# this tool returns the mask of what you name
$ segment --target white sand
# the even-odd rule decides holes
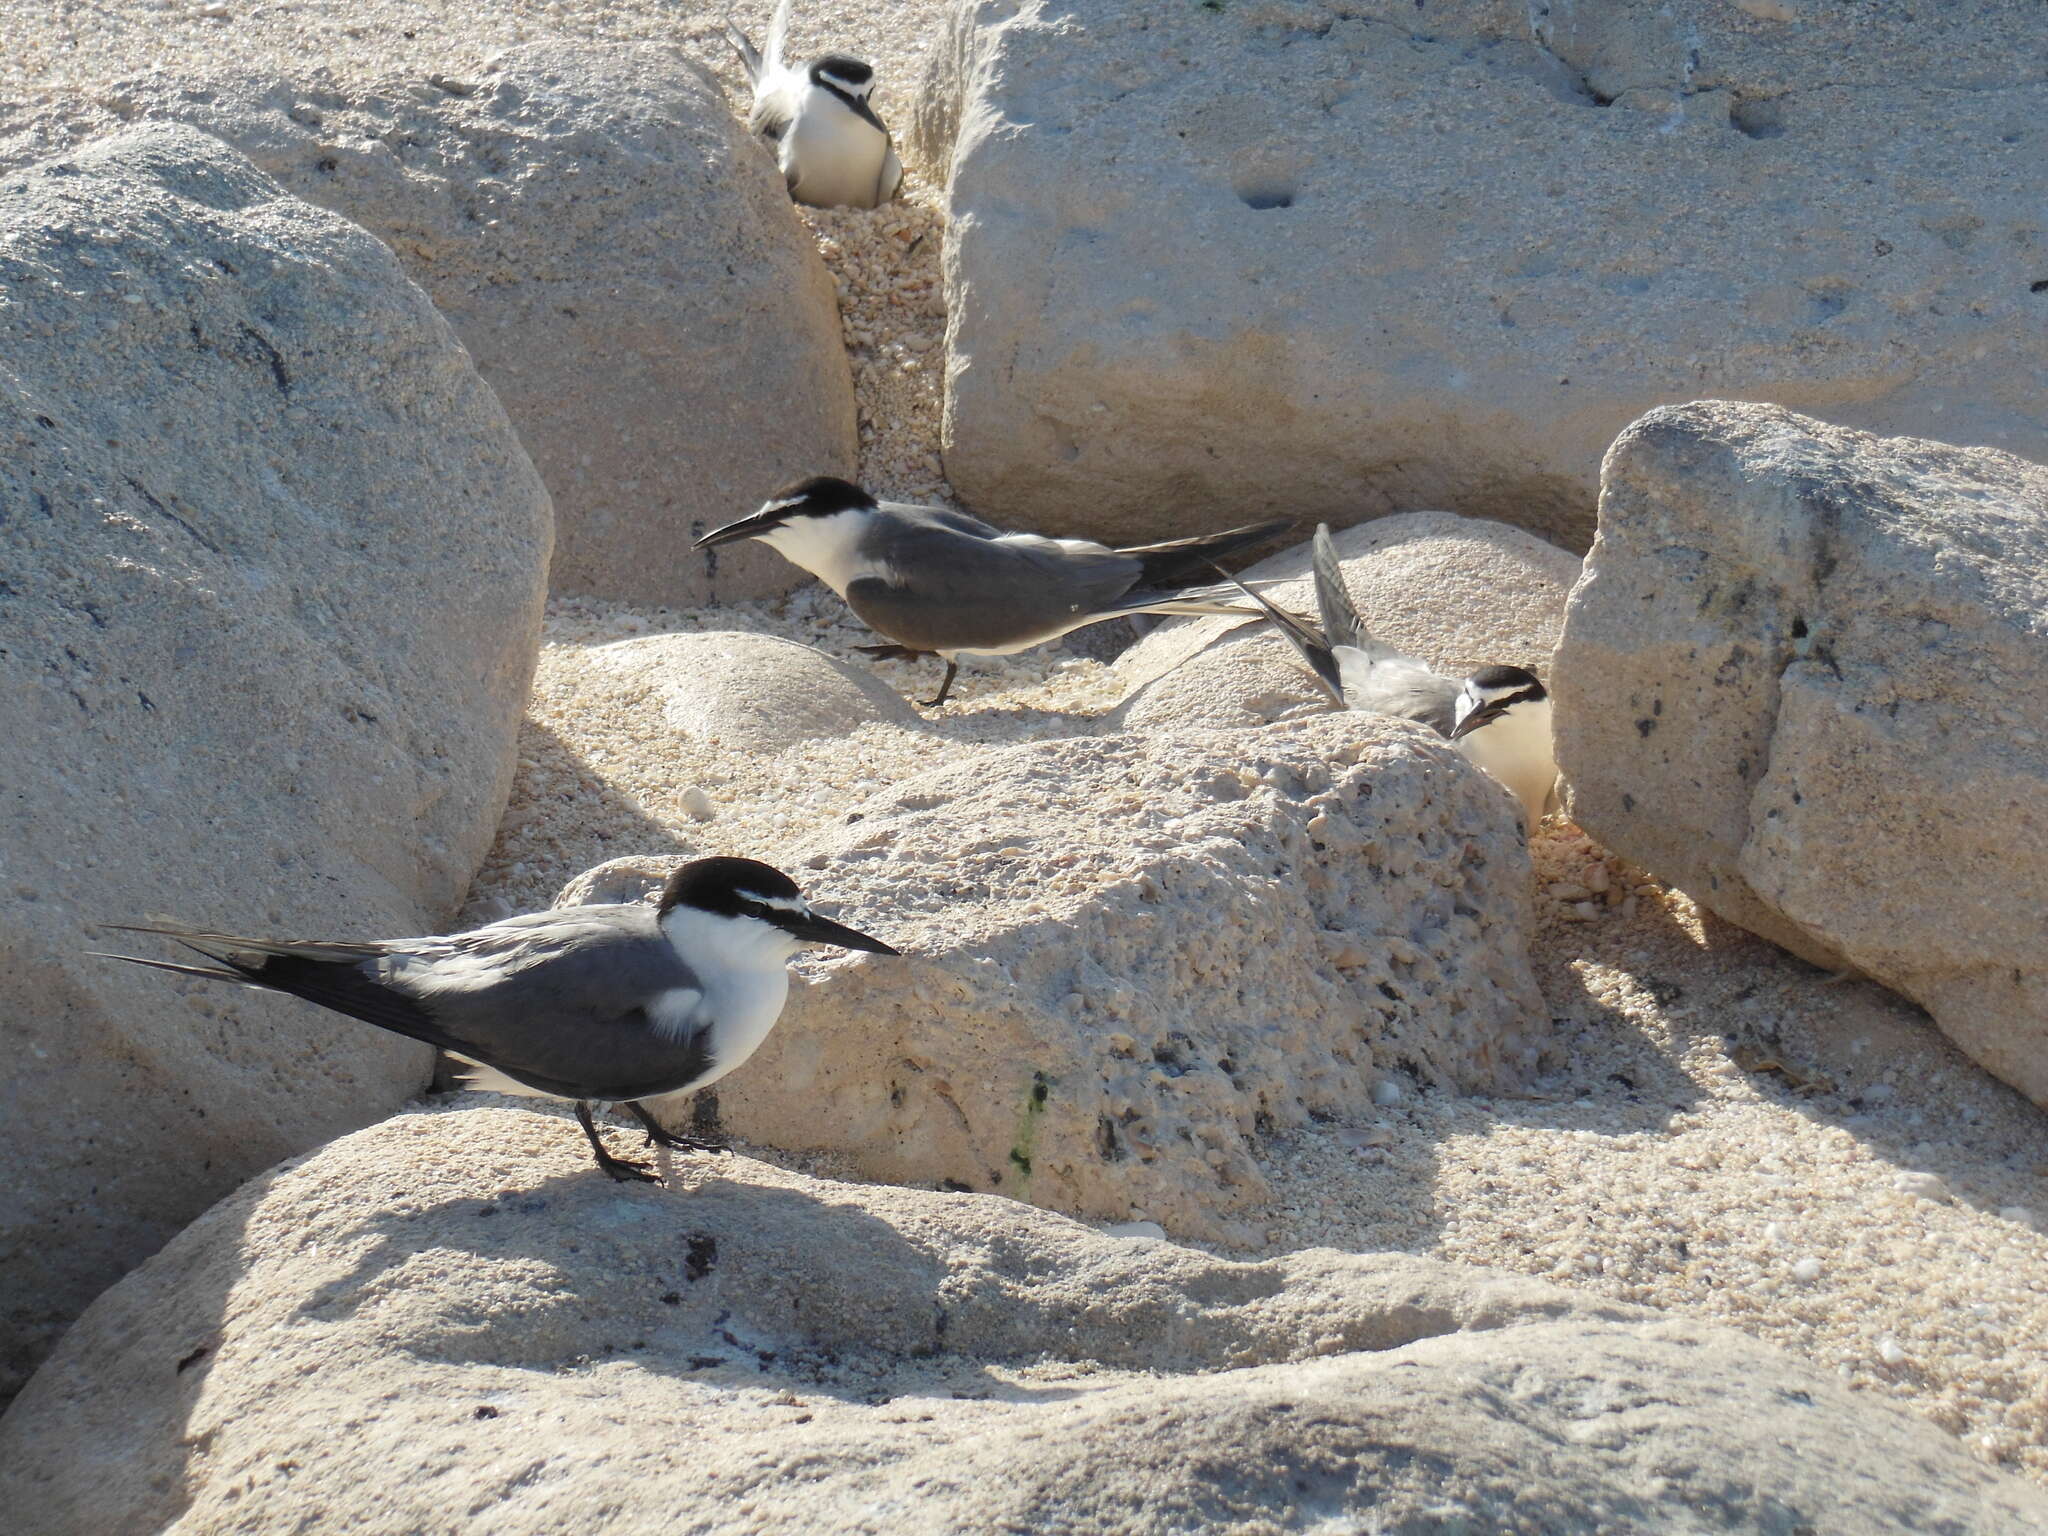
[[[1530,1098],[1458,1099],[1405,1086],[1400,1102],[1265,1147],[1278,1199],[1264,1217],[1271,1252],[1312,1244],[1402,1249],[1498,1266],[1730,1323],[1926,1414],[1982,1456],[2048,1483],[2048,1237],[2048,1117],[1970,1065],[1914,1010],[1869,984],[1837,982],[1655,888],[1636,896],[1552,897],[1538,942],[1538,968],[1559,1027],[1561,1069]],[[604,667],[602,642],[670,629],[747,628],[789,635],[843,656],[866,636],[815,586],[783,600],[718,611],[633,613],[588,602],[554,606],[513,803],[466,915],[542,906],[569,876],[609,856],[677,850],[750,852],[839,813],[887,780],[993,742],[1078,731],[1114,697],[1106,667],[1053,652],[971,665],[929,733],[871,727],[854,745],[741,763],[678,738]],[[76,90],[155,68],[400,68],[462,76],[502,46],[548,36],[672,41],[737,83],[711,11],[676,16],[653,4],[267,4],[116,0],[90,9],[46,0],[0,0],[0,117],[48,89]],[[877,490],[908,496],[944,495],[938,455],[939,225],[930,190],[912,177],[905,203],[873,213],[805,214],[838,278],[860,390],[866,475]],[[884,114],[901,120],[936,4],[839,0],[798,13],[794,54],[831,42],[876,60]],[[1620,875],[1573,828],[1553,821],[1535,848],[1542,882],[1587,888]],[[914,697],[934,686],[937,668],[888,662],[877,672]],[[746,0],[732,11],[759,36],[768,0]],[[683,807],[693,787],[711,799],[715,819],[699,824]]]

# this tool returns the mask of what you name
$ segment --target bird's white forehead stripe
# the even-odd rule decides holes
[[[740,889],[736,894],[745,899],[776,910],[802,916],[808,910],[804,902],[799,898],[779,896],[767,896]]]

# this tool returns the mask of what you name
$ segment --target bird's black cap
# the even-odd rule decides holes
[[[797,517],[827,516],[846,511],[870,509],[877,505],[874,496],[856,484],[834,476],[814,476],[786,486],[774,493],[757,511],[698,537],[693,546],[700,549],[766,534]]]
[[[691,861],[674,872],[664,887],[658,911],[664,916],[679,906],[720,916],[750,918],[773,925],[806,944],[828,944],[844,948],[892,955],[901,953],[887,943],[812,912],[794,881],[771,866],[752,860],[728,856]]]

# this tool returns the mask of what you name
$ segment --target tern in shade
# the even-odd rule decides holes
[[[657,903],[592,904],[515,917],[451,936],[356,942],[269,940],[175,926],[118,926],[118,931],[164,935],[204,958],[206,965],[122,955],[103,956],[185,975],[242,983],[295,996],[441,1049],[468,1065],[469,1086],[570,1100],[600,1168],[615,1180],[655,1178],[645,1167],[608,1154],[591,1117],[591,1102],[621,1103],[645,1126],[650,1144],[707,1151],[712,1145],[661,1128],[647,1102],[700,1089],[741,1066],[764,1040],[784,1008],[788,958],[815,944],[896,955],[891,945],[815,913],[789,878],[761,862],[723,857],[690,861],[668,879]]]
[[[756,512],[701,536],[694,547],[705,548],[743,539],[759,539],[830,586],[864,623],[892,643],[861,649],[883,657],[939,656],[947,662],[944,681],[927,708],[946,702],[962,655],[1001,655],[1029,649],[1092,623],[1140,613],[1257,616],[1237,603],[1231,585],[1187,585],[1188,576],[1293,526],[1284,518],[1167,543],[1116,549],[1092,541],[1003,531],[959,511],[882,501],[842,478],[813,477],[778,492]]]
[[[810,206],[873,208],[894,198],[902,182],[902,167],[889,132],[869,102],[875,82],[871,65],[847,55],[828,52],[799,70],[784,65],[783,57],[791,0],[779,0],[760,52],[728,18],[724,29],[749,78],[754,96],[747,127],[771,143],[793,200]]]
[[[1445,734],[1468,759],[1491,774],[1517,797],[1527,829],[1535,826],[1554,796],[1557,772],[1551,743],[1551,700],[1537,675],[1519,666],[1489,664],[1462,678],[1442,674],[1372,635],[1356,612],[1327,525],[1318,525],[1313,542],[1314,583],[1322,630],[1279,607],[1242,583],[1234,583],[1296,649],[1339,708],[1415,720]]]

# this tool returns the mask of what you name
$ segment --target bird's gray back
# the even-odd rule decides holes
[[[1013,647],[1024,640],[1052,636],[1074,626],[1075,616],[1107,611],[1132,588],[1142,568],[1138,560],[1086,541],[1058,541],[1031,535],[1005,535],[961,513],[891,506],[871,525],[860,551],[863,560],[884,573],[849,582],[846,600],[863,621],[895,642],[919,650],[951,652]]]
[[[1381,714],[1418,721],[1447,736],[1453,727],[1456,701],[1462,686],[1460,681],[1437,673],[1418,660],[1383,647],[1380,657],[1351,646],[1334,647],[1347,707],[1358,712]]]
[[[595,905],[517,917],[460,935],[390,950],[381,967],[386,984],[417,1001],[450,1036],[473,1047],[476,1058],[535,1084],[568,1085],[580,1097],[611,1099],[668,1091],[700,1072],[705,1043],[657,1032],[644,1008],[665,993],[703,990],[703,984],[662,933],[653,907],[638,903]]]

